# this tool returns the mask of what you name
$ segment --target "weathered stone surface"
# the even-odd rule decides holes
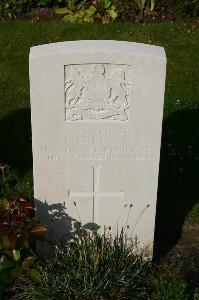
[[[99,228],[102,233],[105,226],[110,227],[114,234],[124,226],[129,237],[137,237],[142,245],[153,245],[158,179],[159,159],[166,67],[166,60],[164,48],[154,46],[127,42],[109,41],[76,41],[44,45],[31,48],[30,55],[30,82],[33,150],[34,176],[34,192],[39,215],[43,223],[49,227],[49,238],[56,240],[62,239],[75,232],[79,221],[86,228]]]

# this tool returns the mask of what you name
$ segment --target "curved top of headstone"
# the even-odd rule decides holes
[[[32,47],[30,50],[30,58],[41,56],[52,55],[63,54],[67,53],[96,51],[100,51],[121,52],[132,53],[134,54],[154,56],[159,57],[162,59],[166,60],[165,51],[163,47],[156,46],[147,44],[123,41],[107,40],[82,40],[78,41],[70,41],[54,43],[46,44]]]

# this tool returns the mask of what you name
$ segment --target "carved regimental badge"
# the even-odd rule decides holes
[[[98,64],[87,64],[83,65],[69,65],[65,66],[65,121],[85,121],[102,120],[107,121],[111,120],[124,121],[128,120],[129,103],[128,99],[130,88],[130,67],[126,65]]]

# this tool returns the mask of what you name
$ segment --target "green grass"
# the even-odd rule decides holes
[[[178,108],[176,103],[179,99],[181,107],[191,108],[195,109],[199,106],[198,95],[199,97],[198,75],[199,62],[198,57],[198,51],[199,33],[198,26],[188,23],[174,23],[150,24],[146,25],[125,23],[126,24],[95,25],[77,25],[65,24],[62,22],[40,22],[34,25],[32,23],[23,21],[0,23],[0,108],[0,118],[4,118],[15,111],[24,108],[29,108],[29,90],[28,67],[28,57],[30,47],[41,44],[61,41],[87,39],[107,39],[124,40],[145,43],[149,43],[165,47],[168,59],[166,92],[165,99],[165,117],[172,113]]]
[[[81,299],[88,300],[129,299],[174,300],[186,300],[188,295],[187,283],[180,276],[177,270],[172,267],[165,264],[155,267],[148,261],[140,256],[133,254],[134,248],[131,244],[127,244],[122,233],[114,240],[108,237],[108,231],[102,236],[97,235],[87,236],[81,234],[68,242],[64,248],[56,247],[52,258],[45,260],[39,261],[37,265],[42,275],[42,280],[36,284],[26,277],[21,277],[15,285],[10,290],[10,296],[14,293],[14,297],[8,299],[19,300],[40,300],[47,299],[51,300],[60,299],[66,300]]]
[[[28,56],[30,47],[41,44],[61,41],[87,39],[107,39],[124,40],[145,43],[149,43],[165,47],[168,59],[167,79],[167,83],[165,103],[165,116],[176,110],[176,101],[180,100],[182,105],[190,108],[194,108],[199,105],[198,101],[199,89],[196,83],[198,79],[198,70],[199,64],[197,56],[199,36],[198,27],[190,23],[174,23],[150,24],[146,25],[125,23],[126,24],[95,25],[77,25],[65,24],[61,22],[40,22],[34,25],[32,23],[24,21],[0,22],[0,103],[1,107],[0,114],[1,119],[16,110],[29,107],[29,92],[28,69]]]
[[[160,244],[164,237],[164,244],[168,236],[168,247],[172,246],[178,238],[182,227],[184,223],[199,224],[199,207],[198,203],[199,197],[199,123],[199,63],[198,56],[199,34],[198,25],[189,22],[185,23],[135,24],[126,23],[105,25],[96,24],[90,25],[83,24],[79,25],[64,24],[63,22],[40,22],[34,25],[30,22],[24,21],[0,22],[0,161],[8,163],[12,169],[18,171],[20,178],[19,190],[28,185],[31,180],[32,159],[31,148],[30,108],[29,97],[28,58],[30,47],[46,43],[71,40],[92,39],[112,39],[154,44],[164,47],[168,58],[163,130],[157,212],[156,229],[156,244]]]

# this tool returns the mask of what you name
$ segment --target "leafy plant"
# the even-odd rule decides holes
[[[33,7],[33,1],[31,0],[1,0],[0,3],[0,17],[5,18],[5,17],[14,18],[16,17],[16,15],[23,13],[29,10]]]
[[[67,22],[74,23],[92,23],[95,21],[105,23],[103,24],[112,22],[117,19],[118,15],[116,8],[116,6],[109,0],[94,0],[91,2],[87,0],[84,0],[80,2],[76,2],[76,0],[69,0],[66,7],[64,8],[59,8],[54,11],[58,14],[62,14],[64,15],[63,20]]]
[[[0,285],[5,286],[11,283],[21,274],[25,272],[33,279],[39,281],[41,280],[41,276],[38,270],[31,267],[37,258],[33,252],[36,240],[42,237],[46,230],[43,226],[41,226],[34,214],[33,204],[29,202],[26,195],[21,195],[8,198],[0,201],[0,225],[1,223],[0,232]]]
[[[11,170],[9,166],[5,163],[1,163],[0,166],[0,199],[9,197],[11,194],[14,195],[18,195],[24,192],[28,195],[28,197],[31,201],[33,198],[33,183],[32,170],[25,174],[25,176],[20,176],[17,172],[16,170]]]

